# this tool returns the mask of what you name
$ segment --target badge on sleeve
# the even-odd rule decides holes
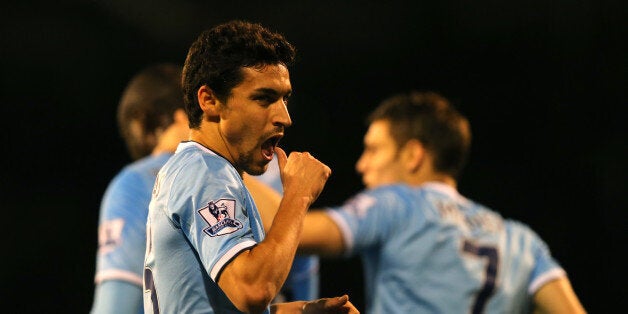
[[[219,199],[214,201],[210,201],[206,206],[198,210],[199,213],[209,226],[203,230],[207,234],[212,237],[232,233],[243,227],[242,223],[235,218],[235,209],[236,201],[232,199]]]
[[[98,231],[98,254],[106,254],[112,251],[122,243],[122,233],[125,222],[121,217],[116,219],[103,221],[99,226]]]

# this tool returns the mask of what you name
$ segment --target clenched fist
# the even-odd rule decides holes
[[[283,183],[284,197],[293,197],[296,199],[302,199],[306,202],[308,206],[312,204],[320,194],[327,180],[331,174],[331,169],[326,165],[318,160],[307,152],[291,152],[288,157],[283,149],[276,147],[281,177]]]

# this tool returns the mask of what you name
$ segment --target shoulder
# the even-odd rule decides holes
[[[139,159],[127,165],[117,173],[110,183],[111,186],[122,186],[126,188],[132,188],[134,185],[138,187],[144,184],[152,185],[160,168],[166,163],[171,155],[167,154],[162,154],[164,155],[149,156]]]
[[[369,189],[364,190],[359,194],[365,195],[369,195],[375,197],[394,197],[411,194],[415,193],[411,187],[411,186],[404,184],[392,184],[388,185],[384,185]]]
[[[118,172],[109,183],[107,188],[108,194],[119,190],[127,191],[125,190],[132,190],[141,185],[142,179],[142,172],[140,167],[138,167],[140,160],[134,162],[127,165]]]
[[[156,156],[150,155],[145,157],[137,160],[134,162],[126,166],[121,172],[122,176],[129,177],[147,177],[151,180],[153,180],[160,168],[168,161],[172,154],[161,154]]]
[[[243,189],[244,185],[239,174],[231,164],[227,160],[199,144],[192,142],[183,142],[179,147],[176,152],[161,169],[158,175],[157,184],[159,187],[166,186],[171,191],[175,193],[194,194],[201,195],[205,191],[209,190],[222,191],[237,191]],[[238,195],[242,192],[234,192]]]
[[[545,242],[544,241],[535,230],[534,230],[527,224],[523,222],[517,220],[511,219],[504,219],[506,227],[511,234],[515,235],[519,235],[519,236],[528,238],[535,242],[545,246]]]
[[[429,191],[421,187],[416,187],[405,184],[392,184],[388,185],[385,185],[370,189],[367,189],[356,195],[357,198],[372,199],[378,203],[383,204],[394,204],[398,205],[412,203],[425,199],[425,198]]]
[[[413,196],[416,192],[410,186],[401,184],[397,184],[393,185],[385,185],[373,188],[363,190],[350,198],[341,206],[346,210],[365,213],[372,208],[377,208],[377,212],[382,212],[381,208],[385,210],[389,215],[391,211],[403,211],[409,208],[409,204],[414,202],[415,195]]]
[[[186,172],[205,171],[211,172],[215,174],[223,174],[228,176],[232,176],[237,173],[234,168],[226,159],[207,148],[195,142],[182,142],[176,152],[168,161],[166,165],[170,168],[176,168]]]

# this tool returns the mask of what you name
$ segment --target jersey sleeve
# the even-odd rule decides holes
[[[353,255],[356,251],[363,251],[371,247],[376,246],[387,239],[389,234],[403,219],[403,209],[407,207],[400,204],[403,200],[396,193],[393,187],[370,190],[366,190],[357,194],[351,198],[341,206],[329,208],[325,212],[333,219],[340,229],[345,243],[346,250],[345,254],[349,256]]]
[[[533,252],[535,261],[531,276],[530,284],[528,288],[528,292],[531,296],[540,288],[547,283],[558,278],[565,277],[566,273],[559,263],[553,258],[547,244],[533,230],[528,228],[532,237]]]
[[[150,194],[150,190],[146,191],[139,174],[133,172],[126,169],[113,179],[106,190],[101,203],[98,232],[98,243],[97,264],[95,278],[97,284],[106,280],[119,280],[126,281],[141,287],[144,255],[146,241],[145,237],[146,219]]]
[[[258,242],[254,235],[251,225],[250,217],[247,212],[247,206],[252,206],[247,201],[245,188],[239,175],[234,171],[213,171],[209,169],[202,169],[208,173],[191,175],[183,189],[191,188],[193,192],[191,204],[182,206],[176,205],[172,208],[194,207],[181,215],[181,228],[196,250],[201,261],[212,280],[216,281],[225,265],[241,252],[255,246]]]

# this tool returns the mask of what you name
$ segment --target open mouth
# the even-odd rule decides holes
[[[262,149],[262,154],[265,159],[269,161],[272,160],[274,154],[275,148],[278,144],[280,140],[282,137],[282,135],[276,135],[271,137],[264,142],[261,147]]]

